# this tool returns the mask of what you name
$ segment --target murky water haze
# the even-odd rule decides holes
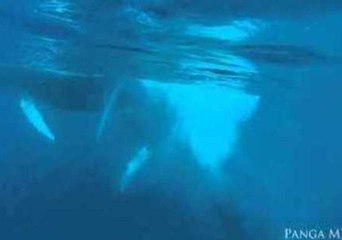
[[[342,61],[341,4],[337,1],[244,1],[199,1],[196,5],[186,1],[93,1],[42,0],[13,2],[2,0],[0,4],[0,112],[0,237],[7,239],[284,239],[284,228],[326,228],[339,227],[341,223],[340,159],[342,154],[340,147],[342,113],[340,109]]]

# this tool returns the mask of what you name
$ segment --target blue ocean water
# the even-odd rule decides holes
[[[301,238],[288,232],[313,230],[310,238],[318,240],[317,230],[342,229],[341,146],[342,127],[341,91],[342,57],[342,2],[338,0],[244,0],[200,0],[196,1],[176,0],[16,0],[0,0],[0,239],[9,240],[36,239],[115,239],[132,240],[179,239],[214,240],[233,239],[311,239],[306,235]]]

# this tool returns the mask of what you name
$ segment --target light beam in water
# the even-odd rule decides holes
[[[168,97],[170,104],[176,109],[178,117],[178,122],[175,130],[177,135],[188,142],[192,149],[200,165],[213,171],[219,171],[223,160],[233,153],[235,144],[239,133],[239,126],[251,116],[258,106],[259,96],[250,95],[243,91],[238,89],[208,85],[185,85],[174,83],[163,83],[148,81],[143,82],[150,89],[162,89]]]

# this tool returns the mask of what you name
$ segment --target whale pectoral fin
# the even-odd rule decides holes
[[[110,117],[110,114],[114,106],[117,101],[118,95],[121,89],[121,84],[113,89],[109,96],[109,98],[104,107],[104,109],[101,115],[101,117],[98,126],[96,136],[97,141],[99,141],[103,134],[105,128]]]
[[[143,147],[139,149],[132,159],[129,162],[126,167],[126,169],[120,181],[120,191],[122,194],[125,190],[127,186],[137,173],[138,170],[141,169],[148,159],[150,155],[150,153],[147,147],[143,146]]]
[[[55,136],[47,124],[42,114],[38,109],[36,105],[33,101],[29,96],[22,96],[20,100],[20,107],[28,121],[38,132],[49,140],[53,142],[55,141]]]

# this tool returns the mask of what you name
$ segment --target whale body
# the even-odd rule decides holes
[[[37,106],[37,102],[41,103],[53,108],[70,111],[84,111],[91,112],[103,110],[104,98],[104,86],[101,76],[91,75],[92,76],[76,73],[54,71],[26,66],[0,65],[0,90],[9,90],[15,93],[18,97],[18,101],[20,108],[29,122],[37,132],[49,140],[55,142],[55,135],[45,120],[44,115]]]
[[[104,83],[102,77],[98,75],[93,75],[89,76],[84,74],[76,73],[53,71],[31,67],[23,66],[10,66],[2,65],[0,68],[0,88],[7,88],[28,94],[34,99],[36,99],[53,107],[58,109],[78,111],[97,111],[102,109],[104,103],[103,99],[104,95]]]

